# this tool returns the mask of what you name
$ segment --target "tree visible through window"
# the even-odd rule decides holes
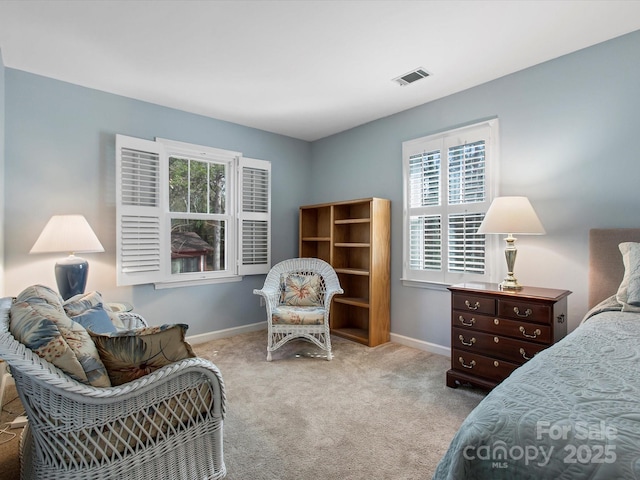
[[[217,217],[226,214],[226,168],[225,164],[175,156],[169,156],[169,208],[171,216],[171,274],[226,270],[225,240],[226,220]],[[182,218],[178,213],[194,214],[196,218]]]

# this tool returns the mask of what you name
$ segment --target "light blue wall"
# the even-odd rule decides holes
[[[401,284],[402,260],[402,183],[401,154],[402,142],[472,121],[495,116],[499,117],[501,138],[500,195],[528,195],[547,231],[545,237],[520,237],[516,274],[522,284],[573,290],[569,299],[570,329],[574,328],[587,310],[587,277],[588,229],[596,227],[640,227],[640,152],[637,147],[640,136],[640,32],[636,32],[468,90],[318,141],[312,144],[312,183],[311,203],[372,196],[386,197],[392,200],[392,332],[439,345],[450,345],[449,292],[406,287]],[[500,261],[497,280],[504,276],[506,268]],[[406,88],[428,88],[427,81]],[[497,255],[501,260],[503,244],[500,240]]]
[[[118,288],[115,284],[115,179],[114,140],[117,133],[148,139],[160,137],[238,151],[249,157],[271,160],[273,177],[272,256],[274,262],[296,255],[298,206],[306,201],[310,175],[310,146],[307,142],[81,87],[12,69],[6,69],[6,239],[6,295],[15,295],[32,283],[42,283],[55,287],[53,272],[56,255],[29,255],[29,251],[50,216],[63,213],[81,213],[86,216],[105,248],[106,253],[82,255],[91,262],[87,290],[98,290],[110,301],[129,301],[153,324],[178,321],[188,323],[191,335],[264,321],[265,311],[251,291],[262,286],[265,276],[246,276],[242,282],[194,287],[156,290],[150,285]]]
[[[639,156],[635,144],[640,135],[640,94],[640,31],[319,141],[309,143],[3,68],[5,135],[5,295],[14,295],[33,282],[55,285],[53,267],[56,257],[27,254],[50,215],[75,211],[85,214],[106,248],[104,254],[87,254],[91,267],[88,289],[100,290],[109,300],[131,301],[153,324],[180,320],[191,324],[190,335],[263,321],[264,310],[250,291],[262,284],[263,276],[247,277],[240,283],[156,291],[150,286],[119,288],[115,286],[114,134],[119,133],[150,139],[157,136],[242,151],[245,155],[273,161],[273,260],[277,261],[297,254],[297,208],[302,204],[375,196],[392,199],[392,333],[439,345],[449,346],[449,295],[443,291],[406,287],[401,284],[402,238],[402,197],[401,142],[476,120],[498,116],[501,130],[501,195],[528,195],[548,232],[544,237],[520,237],[516,274],[521,283],[573,290],[569,300],[570,328],[574,328],[587,310],[587,231],[594,227],[637,227],[640,223]],[[494,252],[501,267],[502,245]]]
[[[4,236],[5,227],[4,229],[5,179],[4,171],[5,157],[5,138],[4,134],[5,130],[5,68],[2,56],[2,52],[0,49],[0,296],[4,296]]]

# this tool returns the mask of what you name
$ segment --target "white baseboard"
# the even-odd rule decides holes
[[[267,323],[265,321],[252,324],[190,336],[186,337],[186,340],[193,345],[204,343],[212,340],[230,337],[236,335],[249,332],[263,330],[267,330]],[[391,333],[390,338],[391,342],[425,351],[427,352],[450,357],[451,353],[451,348],[404,336],[397,334]]]
[[[229,337],[244,333],[261,330],[267,330],[267,321],[252,324],[215,331],[186,337],[186,339],[190,344],[195,345],[217,339]]]
[[[449,357],[451,356],[451,349],[440,345],[404,336],[398,334],[390,333],[390,340],[394,343],[396,343],[432,353]]]

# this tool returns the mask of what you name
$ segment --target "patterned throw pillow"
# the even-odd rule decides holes
[[[282,276],[282,296],[281,303],[292,306],[320,306],[320,277],[316,274],[287,274]]]
[[[108,314],[103,307],[101,303],[94,307],[86,310],[81,314],[71,317],[72,320],[81,324],[86,330],[97,333],[112,333],[117,331]]]
[[[619,249],[622,254],[625,271],[624,276],[616,295],[617,301],[623,305],[623,310],[625,305],[631,305],[636,307],[640,307],[640,243],[624,242],[619,245]]]
[[[112,385],[116,386],[132,381],[182,359],[196,357],[190,345],[185,339],[185,333],[188,328],[186,324],[175,324],[140,328],[108,334],[100,334],[89,332],[108,372]]]
[[[83,326],[69,318],[62,307],[62,298],[54,291],[46,286],[35,285],[27,288],[19,294],[11,308],[10,330],[14,337],[42,358],[59,368],[77,381],[99,387],[107,387],[111,386],[107,372],[89,335]]]
[[[274,308],[272,312],[272,323],[275,325],[281,325],[285,324],[290,325],[320,325],[324,324],[325,309],[321,306],[313,307],[306,306],[302,307],[296,306],[283,306],[285,305]]]
[[[63,307],[68,316],[74,317],[83,313],[87,310],[91,309],[99,305],[106,311],[113,324],[116,328],[125,328],[118,314],[112,311],[104,301],[100,293],[95,291],[91,292],[78,294],[68,299],[64,302]]]

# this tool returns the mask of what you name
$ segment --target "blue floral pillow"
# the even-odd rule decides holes
[[[54,291],[47,286],[35,285],[27,288],[19,294],[11,308],[10,330],[14,337],[38,355],[80,382],[98,387],[107,387],[111,386],[107,372],[89,335],[83,326],[69,318],[62,307],[62,298]]]
[[[81,314],[87,310],[97,307],[99,304],[105,310],[114,326],[117,328],[124,328],[122,321],[117,313],[112,311],[104,301],[100,293],[96,291],[92,291],[90,292],[78,294],[68,299],[64,302],[63,307],[68,316],[73,317]]]
[[[102,304],[98,304],[92,308],[86,310],[81,314],[71,317],[72,320],[82,325],[86,330],[98,333],[112,333],[117,331],[108,314],[103,308]]]

